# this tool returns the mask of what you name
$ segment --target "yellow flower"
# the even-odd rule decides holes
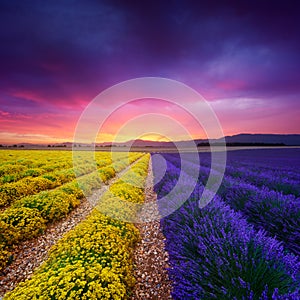
[[[48,259],[37,269],[31,279],[19,284],[13,291],[6,294],[3,299],[49,299],[49,295],[55,299],[125,299],[135,282],[132,271],[132,255],[133,247],[139,238],[139,231],[131,224],[107,217],[95,209],[86,219],[71,230],[50,249]],[[111,186],[110,191],[104,194],[101,200],[106,203],[112,202],[115,197],[112,190],[122,196],[124,201],[142,202],[144,198],[144,187],[149,159],[148,155],[130,153],[128,162],[134,161],[141,157],[139,161]],[[118,168],[124,168],[124,156],[120,155],[120,160],[113,165]],[[128,177],[132,179],[139,186],[133,186],[127,181]],[[58,211],[63,208],[57,202]],[[135,214],[136,212],[129,209],[128,213]],[[124,208],[121,202],[120,210]],[[20,218],[20,224],[24,224]],[[103,164],[102,160],[99,164]]]

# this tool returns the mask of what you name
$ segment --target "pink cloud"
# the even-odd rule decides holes
[[[228,80],[223,80],[218,82],[216,85],[219,88],[223,90],[228,91],[240,90],[246,87],[246,83],[245,82],[241,80],[227,79]]]

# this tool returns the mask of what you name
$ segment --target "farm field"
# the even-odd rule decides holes
[[[2,151],[1,154],[4,158],[1,167],[3,171],[3,176],[8,173],[14,179],[4,183],[0,188],[3,201],[0,216],[1,267],[5,272],[6,267],[13,263],[13,254],[15,247],[26,240],[37,238],[53,223],[68,216],[78,206],[85,196],[100,188],[111,179],[116,178],[113,184],[109,184],[109,189],[101,195],[101,200],[108,201],[116,194],[122,199],[129,201],[143,201],[143,186],[148,168],[149,156],[142,153],[118,154],[113,155],[113,161],[110,153],[96,153],[95,158],[98,170],[94,170],[85,160],[86,153],[82,152],[82,165],[76,166],[75,170],[72,169],[72,153],[67,151],[52,152],[54,151]],[[73,297],[108,299],[114,294],[117,299],[123,298],[133,283],[131,272],[130,254],[132,246],[138,238],[137,229],[132,225],[106,217],[95,208],[84,221],[76,226],[65,235],[63,239],[59,240],[51,250],[43,267],[37,269],[31,281],[27,281],[27,286],[22,288],[16,288],[11,295],[7,294],[4,298],[17,299],[31,299],[38,295],[55,299],[61,299]],[[80,279],[83,273],[89,277],[79,286],[71,281]],[[134,178],[139,187],[132,186],[127,183],[128,178]],[[55,171],[56,160],[66,167],[61,170]],[[61,278],[66,278],[67,285],[62,284],[60,289],[56,289]],[[28,176],[29,171],[38,169],[36,173]],[[79,289],[81,285],[84,296],[80,296]],[[112,281],[112,286],[107,289],[108,281]],[[45,283],[49,283],[49,289],[44,288]],[[98,275],[99,270],[103,270],[102,276]],[[4,271],[1,276],[4,280],[6,275]],[[12,168],[16,171],[4,173]],[[78,275],[79,265],[83,268]],[[83,272],[85,266],[91,268]],[[68,252],[66,245],[70,247]],[[116,190],[113,195],[112,189]],[[36,284],[34,288],[32,281]]]
[[[212,170],[210,153],[199,153],[200,165],[193,164],[190,153],[155,153],[151,155],[143,153],[114,153],[113,160],[110,152],[95,152],[96,167],[90,164],[83,150],[79,165],[73,168],[72,151],[19,150],[0,150],[0,253],[1,283],[6,285],[1,291],[3,299],[156,299],[155,296],[135,296],[132,292],[139,279],[135,277],[133,255],[139,242],[151,242],[141,235],[141,226],[118,219],[120,212],[132,217],[139,212],[126,206],[126,202],[143,203],[147,194],[146,183],[149,173],[149,161],[152,165],[158,209],[162,213],[177,203],[174,198],[167,203],[158,201],[171,191],[177,183],[179,176],[183,176],[183,185],[179,187],[176,195],[177,199],[185,198],[187,187],[192,184],[191,176],[199,173],[196,186],[190,186],[193,191],[183,205],[173,213],[161,219],[159,229],[163,234],[162,241],[168,254],[168,274],[172,288],[171,295],[165,294],[161,299],[300,299],[300,149],[257,149],[228,151],[226,170],[221,186],[211,202],[203,208],[199,208],[199,198],[203,191],[210,172],[219,177],[221,168],[216,164]],[[33,269],[33,273],[16,281],[11,289],[5,279],[14,265],[16,250],[25,243],[37,240],[48,232],[52,225],[70,217],[95,191],[101,191],[98,204],[90,209],[49,248],[41,264]],[[124,201],[124,206],[113,207],[114,219],[101,213],[113,203],[116,195]],[[162,165],[160,155],[166,161],[166,173],[161,177]],[[181,169],[181,158],[188,167],[185,174]],[[155,249],[158,258],[162,248]],[[156,284],[158,291],[161,285]]]
[[[169,254],[170,264],[169,276],[173,283],[173,299],[300,299],[300,263],[299,259],[300,233],[300,200],[299,196],[300,186],[299,174],[300,164],[300,149],[270,150],[245,150],[228,152],[228,159],[225,175],[218,193],[206,207],[200,209],[198,205],[199,197],[204,189],[210,170],[210,154],[200,153],[201,168],[197,186],[186,202],[175,212],[162,220],[161,224],[166,240],[166,248]],[[167,170],[163,179],[154,186],[159,199],[168,194],[175,186],[180,174],[180,157],[175,154],[164,154],[167,164]],[[189,174],[183,174],[185,184],[175,197],[184,197],[188,183],[192,181],[189,177],[200,169],[190,161],[190,155],[186,154],[181,157],[188,166]],[[160,160],[154,156],[152,162],[155,176],[160,176]],[[160,206],[161,211],[166,209],[163,202]],[[218,165],[213,171],[218,176]],[[169,200],[176,203],[175,198]]]

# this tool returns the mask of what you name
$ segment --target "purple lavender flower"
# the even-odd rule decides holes
[[[245,210],[248,206],[249,197],[256,197],[257,192],[263,192],[244,183],[240,188],[245,193],[245,202],[239,205],[243,214],[234,211],[217,196],[204,209],[199,209],[197,201],[203,188],[203,184],[199,183],[187,202],[176,211],[161,221],[162,228],[166,237],[166,248],[169,253],[170,261],[170,267],[169,271],[170,277],[173,281],[173,299],[300,299],[300,263],[298,257],[287,253],[282,245],[275,239],[266,235],[265,231],[257,229],[250,225],[245,218]],[[168,158],[173,162],[169,166],[169,173],[160,184],[165,188],[156,189],[160,197],[160,190],[164,193],[168,192],[168,187],[172,187],[179,175],[180,167],[176,159],[169,154]],[[226,189],[232,186],[223,184],[223,196],[226,195]],[[246,193],[248,186],[250,195]]]

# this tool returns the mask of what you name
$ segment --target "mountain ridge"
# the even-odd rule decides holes
[[[238,134],[225,136],[226,144],[268,144],[291,146],[300,146],[300,134],[263,134],[243,133]],[[110,142],[96,143],[96,147],[112,147],[110,146],[119,147],[174,147],[175,145],[183,147],[189,147],[193,142],[197,145],[201,144],[205,145],[209,142],[208,139],[183,140],[181,141],[155,141],[138,139],[136,140],[131,140],[124,142]],[[48,143],[44,144],[30,143],[19,143],[14,145],[14,147],[28,147],[32,146],[57,147],[72,147],[73,143],[71,142],[64,142],[62,143]],[[212,144],[217,144],[221,142],[222,138],[217,139],[211,139],[210,142]],[[81,144],[75,143],[79,146],[89,146],[92,144]]]
[[[229,136],[225,136],[226,143],[233,143],[262,144],[283,144],[287,146],[300,146],[300,134],[256,134],[243,133]],[[208,143],[208,139],[200,139],[181,141],[168,142],[162,141],[153,141],[141,140],[139,139],[134,141],[132,140],[122,143],[109,143],[116,146],[129,146],[133,145],[139,147],[165,147],[177,145],[184,146],[189,146],[193,140],[197,145],[203,143]],[[209,141],[213,144],[221,143],[222,138],[217,139],[212,139]]]

